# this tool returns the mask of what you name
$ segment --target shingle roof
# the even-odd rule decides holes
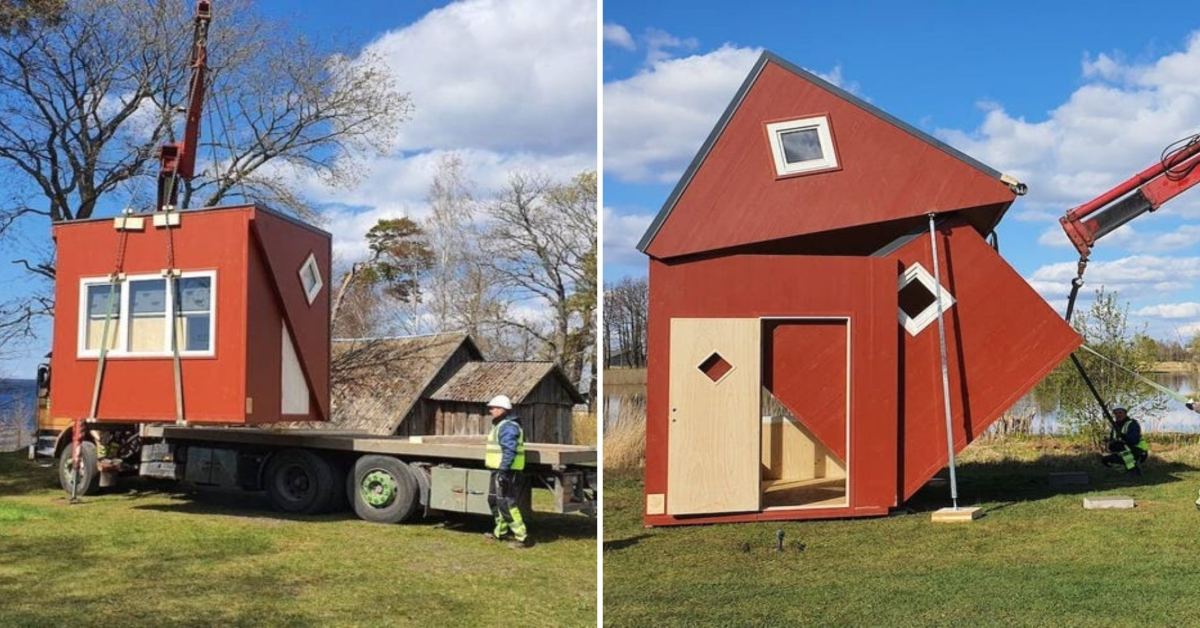
[[[428,398],[435,400],[486,403],[496,395],[505,394],[516,404],[520,404],[546,377],[556,377],[575,403],[583,402],[582,397],[562,371],[552,362],[472,362],[464,365],[456,374]]]
[[[415,403],[425,394],[439,372],[458,348],[465,343],[475,360],[483,356],[465,332],[432,335],[377,339],[335,340],[333,344],[332,387],[333,429],[364,431],[374,434],[385,435],[394,433]]]

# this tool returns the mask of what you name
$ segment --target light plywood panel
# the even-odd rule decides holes
[[[759,509],[760,496],[759,481],[761,354],[759,319],[698,319],[678,318],[671,321],[670,351],[667,513],[673,515],[754,511]],[[715,351],[732,367],[715,382],[699,368]]]

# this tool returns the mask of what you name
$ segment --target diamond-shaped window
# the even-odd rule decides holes
[[[938,295],[938,285],[933,276],[919,263],[915,263],[904,271],[898,279],[898,311],[899,321],[909,334],[915,336],[937,319],[939,312],[945,312],[954,305],[955,300],[946,287],[941,287],[940,302]]]
[[[715,352],[698,365],[699,370],[715,383],[725,376],[728,372],[732,370],[733,366],[721,356]]]

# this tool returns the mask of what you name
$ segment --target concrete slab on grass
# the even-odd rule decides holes
[[[1073,486],[1084,486],[1089,485],[1089,477],[1086,472],[1078,471],[1073,471],[1069,472],[1054,472],[1049,474],[1049,485],[1053,488],[1059,488]]]
[[[932,513],[931,520],[936,523],[957,523],[970,522],[982,516],[981,508],[976,507],[965,508],[961,507],[957,509],[951,508],[942,508]]]
[[[1083,501],[1084,508],[1089,510],[1104,509],[1131,509],[1135,507],[1135,502],[1133,498],[1125,496],[1097,496],[1095,497],[1086,497]]]

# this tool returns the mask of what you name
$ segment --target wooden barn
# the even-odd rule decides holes
[[[51,367],[56,384],[51,388],[50,408],[57,419],[92,418],[101,422],[167,422],[179,419],[196,424],[246,425],[288,421],[323,421],[329,419],[329,330],[331,237],[326,232],[257,204],[55,223],[53,230],[56,252],[55,306]]]
[[[585,401],[560,368],[552,362],[472,362],[465,365],[428,398],[433,408],[435,433],[449,435],[476,434],[486,433],[492,423],[485,404],[495,395],[505,394],[512,400],[515,413],[521,417],[527,440],[535,442],[558,443],[572,443],[572,407]]]
[[[1006,262],[988,239],[1023,185],[799,67],[767,52],[760,58],[639,245],[649,259],[650,304],[644,521],[649,525],[884,515],[922,487],[948,460],[938,328],[939,311],[945,319],[953,447],[960,451],[1080,344],[1080,338]]]
[[[334,341],[333,410],[335,428],[385,435],[419,436],[424,435],[457,436],[486,434],[490,426],[485,403],[498,393],[512,397],[516,411],[522,418],[528,442],[572,443],[571,418],[573,405],[583,400],[560,368],[549,362],[487,362],[471,337],[463,332],[393,338]]]

